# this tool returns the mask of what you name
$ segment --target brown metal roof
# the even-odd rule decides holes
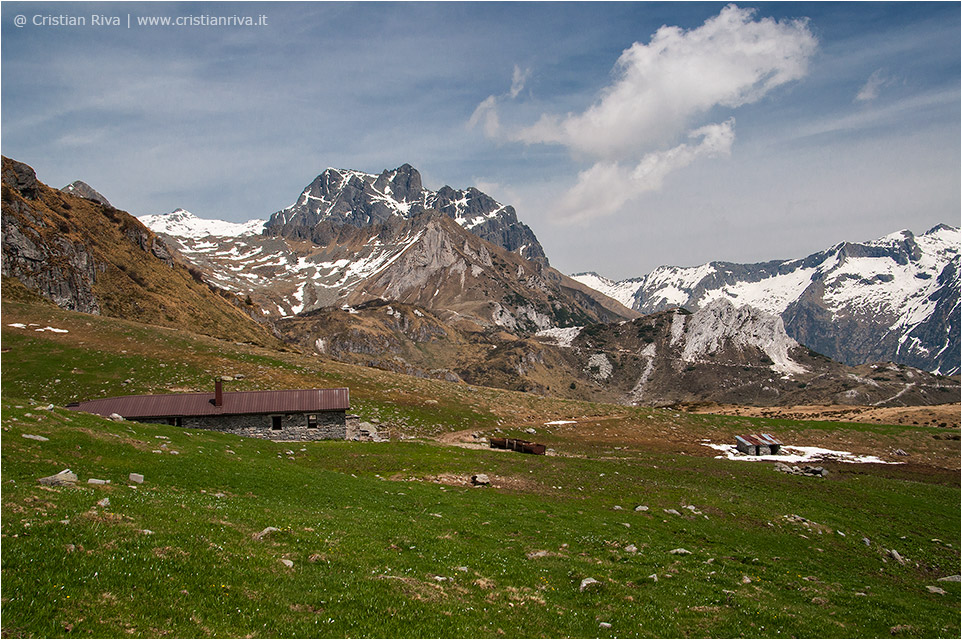
[[[318,412],[350,409],[349,390],[345,388],[294,390],[234,392],[223,392],[223,406],[214,406],[214,393],[202,393],[155,395],[141,395],[106,398],[77,403],[66,408],[104,416],[108,416],[115,413],[127,418],[205,416],[274,413]]]

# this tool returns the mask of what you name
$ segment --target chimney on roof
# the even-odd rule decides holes
[[[218,407],[223,406],[223,382],[218,378],[215,382],[215,390],[214,405]]]

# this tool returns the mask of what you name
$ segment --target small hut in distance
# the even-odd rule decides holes
[[[778,440],[769,434],[751,434],[753,435],[735,436],[737,450],[748,455],[760,456],[761,455],[778,455],[783,443]]]

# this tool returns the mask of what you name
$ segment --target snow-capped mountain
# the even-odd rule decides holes
[[[578,274],[573,278],[645,314],[680,306],[694,311],[720,298],[782,316],[788,335],[811,348],[850,365],[879,361],[893,361],[944,374],[957,374],[960,369],[960,229],[942,224],[917,237],[907,229],[867,243],[843,243],[803,259],[749,264],[714,262],[695,267],[660,267],[642,278],[613,282],[595,274]]]
[[[200,218],[183,209],[178,209],[168,214],[147,215],[137,218],[146,226],[156,233],[160,233],[181,238],[200,239],[211,236],[228,237],[239,237],[262,234],[267,220],[260,220],[254,219],[244,223],[234,223],[218,220]]]
[[[446,185],[437,191],[428,190],[422,186],[420,173],[408,163],[393,170],[386,170],[378,175],[352,170],[329,168],[315,178],[303,191],[295,203],[272,215],[266,226],[266,234],[326,241],[328,226],[318,230],[318,223],[325,222],[337,226],[345,224],[357,227],[373,226],[394,217],[408,218],[429,209],[440,211],[467,230],[492,243],[529,260],[547,262],[543,249],[531,229],[519,221],[513,207],[501,204],[474,187],[459,191]]]

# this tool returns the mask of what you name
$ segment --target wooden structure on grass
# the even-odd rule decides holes
[[[534,455],[545,455],[546,451],[546,445],[518,439],[506,438],[490,438],[490,448],[503,449],[511,450]]]

